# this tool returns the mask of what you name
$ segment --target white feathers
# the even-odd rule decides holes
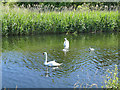
[[[90,51],[94,51],[95,49],[90,47],[89,50]]]
[[[44,65],[51,66],[58,66],[62,65],[62,63],[58,63],[54,61],[56,60],[47,62],[47,53],[45,52],[42,54],[45,55],[45,60]]]
[[[65,38],[64,37],[65,42],[64,40],[64,49],[69,49],[69,41]]]

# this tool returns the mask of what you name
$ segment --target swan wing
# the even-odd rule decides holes
[[[64,41],[64,47],[66,47],[66,41]]]
[[[60,63],[55,62],[54,64],[53,62],[53,66],[60,66],[62,64]]]
[[[51,61],[47,63],[49,64],[47,65],[52,66],[60,66],[61,64],[54,61]]]
[[[65,41],[64,42],[64,46],[65,48],[69,48],[69,41],[67,40]]]

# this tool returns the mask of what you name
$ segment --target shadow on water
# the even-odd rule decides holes
[[[113,33],[109,34],[104,34],[100,33],[98,34],[81,34],[76,36],[72,35],[64,36],[66,35],[46,35],[34,36],[10,37],[9,38],[3,37],[2,42],[2,48],[3,55],[2,53],[3,67],[3,74],[8,74],[4,72],[6,71],[11,71],[15,74],[13,75],[16,76],[15,72],[19,73],[21,68],[24,68],[26,71],[31,70],[37,72],[40,76],[41,77],[51,77],[55,78],[53,80],[57,80],[56,78],[64,78],[62,79],[64,83],[59,83],[61,84],[65,84],[66,87],[73,87],[74,83],[79,79],[81,79],[80,83],[87,82],[92,83],[92,79],[94,81],[96,78],[95,82],[99,82],[101,78],[97,78],[101,75],[104,76],[105,71],[108,69],[113,69],[113,65],[117,64],[118,57],[117,34]],[[45,50],[48,54],[48,61],[55,60],[59,63],[63,63],[63,65],[57,68],[53,67],[48,67],[44,66],[44,62],[45,58],[42,54]],[[64,39],[66,36],[70,43],[70,47],[69,51],[65,52],[61,51],[63,50],[63,45]],[[89,52],[89,47],[92,47],[96,50],[94,51]],[[15,67],[19,71],[13,71]],[[32,71],[32,75],[35,80],[34,74]],[[6,80],[4,75],[3,80],[7,81]],[[85,78],[89,76],[90,78],[88,79]],[[24,76],[24,72],[23,70],[23,74]],[[48,81],[44,81],[42,82],[46,82]],[[51,85],[48,87],[52,87]],[[61,86],[57,86],[55,87],[59,87]],[[5,83],[7,82],[2,81]],[[93,76],[96,75],[96,77]],[[63,80],[65,79],[66,81]]]

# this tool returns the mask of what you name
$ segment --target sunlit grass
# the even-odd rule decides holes
[[[84,32],[98,32],[98,31],[102,32],[117,31],[118,29],[118,11],[93,11],[85,10],[87,11],[76,10],[70,11],[72,10],[57,11],[45,11],[39,12],[39,10],[34,10],[23,8],[13,7],[15,8],[10,8],[7,6],[3,6],[2,13],[3,11],[2,28],[2,35],[27,35],[45,33],[73,33],[76,31],[77,33]]]

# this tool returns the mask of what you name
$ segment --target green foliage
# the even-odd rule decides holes
[[[115,66],[115,70],[114,70],[111,72],[108,68],[107,72],[111,75],[108,76],[107,73],[104,81],[105,83],[105,87],[108,88],[116,88],[120,87],[119,83],[118,82],[118,69],[116,64]],[[103,89],[103,86],[102,87]]]
[[[17,2],[9,2],[9,0],[7,0],[7,2],[4,0],[2,0],[4,5],[7,3],[8,4],[11,6],[12,5],[16,5],[20,6],[25,5],[23,6],[27,8],[28,4],[29,5],[32,7],[34,7],[36,5],[42,5],[43,9],[45,6],[55,6],[52,8],[57,8],[55,7],[60,8],[66,6],[67,8],[72,7],[76,8],[75,9],[80,5],[88,4],[89,8],[91,8],[91,6],[97,7],[96,6],[97,4],[99,8],[100,7],[102,6],[104,9],[106,5],[108,7],[108,11],[111,7],[112,6],[116,6],[114,7],[118,6],[118,2],[72,2],[74,1],[66,2],[22,2],[19,0],[16,1],[16,0],[15,1]]]
[[[68,33],[68,32],[72,33],[77,32],[77,33],[84,32],[95,32],[104,31],[106,32],[118,30],[118,11],[109,11],[111,12],[105,11],[88,11],[90,10],[86,8],[78,10],[73,10],[73,11],[66,9],[65,10],[60,12],[56,11],[52,11],[50,12],[49,10],[42,12],[44,11],[39,11],[39,9],[30,9],[14,7],[15,8],[10,8],[7,6],[3,6],[3,11],[2,28],[2,35],[27,35],[45,33]]]

